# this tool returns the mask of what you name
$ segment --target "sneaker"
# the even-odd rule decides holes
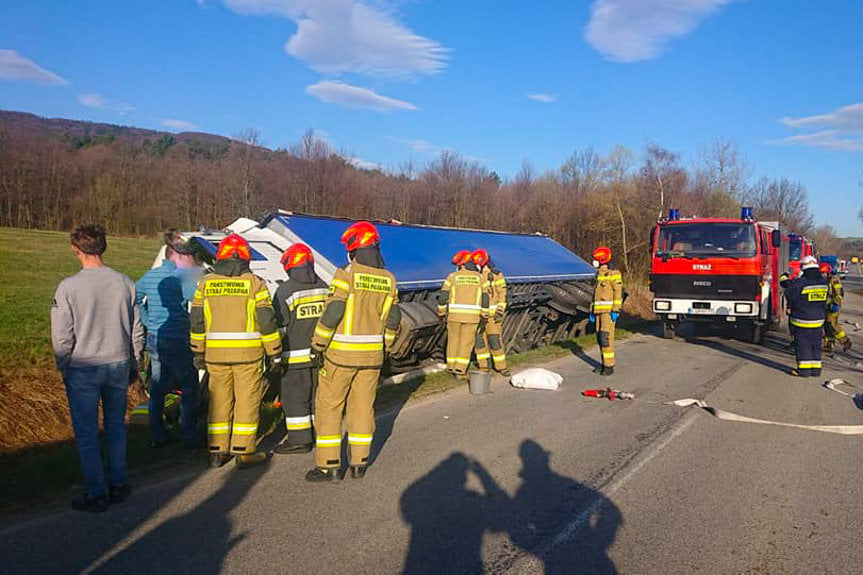
[[[311,452],[313,447],[312,443],[302,444],[290,444],[285,442],[278,445],[273,449],[273,454],[280,454],[284,455],[289,454],[303,454]]]
[[[84,495],[80,495],[71,500],[71,506],[74,510],[81,511],[86,511],[95,513],[99,513],[107,511],[110,503],[107,495],[103,495],[94,499],[89,498]]]
[[[131,487],[127,484],[117,486],[113,486],[109,488],[109,498],[110,504],[117,504],[122,503],[127,500],[131,493]]]
[[[350,466],[351,474],[352,479],[361,479],[366,475],[367,466],[363,465],[363,466]]]
[[[317,483],[330,482],[334,483],[341,480],[340,472],[338,468],[317,468],[317,467],[307,472],[305,477],[306,481]]]
[[[265,452],[258,451],[250,454],[235,455],[235,462],[238,469],[245,469],[261,465],[267,462],[270,458],[270,454]]]
[[[221,452],[213,452],[209,454],[209,468],[219,468],[223,466],[231,459],[231,455],[227,453]]]

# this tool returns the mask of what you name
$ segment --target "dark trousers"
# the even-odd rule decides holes
[[[796,349],[797,369],[801,376],[820,376],[822,369],[821,359],[822,349],[822,329],[820,326],[816,328],[811,328],[795,327],[796,337]]]
[[[148,334],[147,342],[151,361],[151,385],[148,409],[151,438],[157,442],[165,440],[167,435],[163,417],[166,394],[170,392],[175,380],[181,392],[181,427],[183,440],[192,444],[197,440],[198,407],[200,400],[200,387],[198,373],[193,364],[193,359],[188,340],[175,340],[160,338],[152,334]]]
[[[285,415],[287,434],[287,444],[292,445],[312,444],[313,440],[312,433],[312,419],[314,396],[318,371],[311,367],[306,368],[292,368],[285,371],[282,376],[281,383],[280,397]]]

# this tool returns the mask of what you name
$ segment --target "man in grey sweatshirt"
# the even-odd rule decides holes
[[[106,510],[110,503],[120,503],[128,497],[130,490],[127,482],[125,417],[128,386],[137,369],[137,360],[143,348],[143,329],[136,304],[135,284],[130,278],[105,266],[101,259],[107,247],[105,231],[101,226],[87,225],[76,228],[71,235],[72,249],[83,268],[80,272],[60,282],[55,293],[51,311],[52,341],[56,364],[64,379],[80,462],[85,479],[85,493],[71,501],[74,509],[98,512]],[[108,454],[107,472],[103,467],[99,439],[98,410],[101,399],[103,422]]]

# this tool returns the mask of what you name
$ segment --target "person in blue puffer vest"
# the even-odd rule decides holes
[[[164,233],[165,257],[161,265],[146,272],[137,282],[137,300],[143,324],[147,331],[146,344],[150,354],[151,365],[150,394],[148,407],[151,442],[154,447],[160,447],[171,441],[163,419],[165,396],[171,389],[172,383],[176,381],[181,391],[181,433],[183,441],[188,447],[196,447],[199,442],[197,436],[197,415],[199,400],[199,380],[189,342],[189,306],[203,272],[196,262],[192,242],[174,229]]]

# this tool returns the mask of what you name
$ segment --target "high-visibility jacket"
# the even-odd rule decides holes
[[[837,275],[832,275],[828,281],[828,296],[826,304],[828,308],[834,305],[841,307],[844,297],[844,289],[842,285],[840,277]]]
[[[225,265],[216,264],[214,272],[204,276],[196,290],[190,313],[191,334],[190,341],[193,352],[204,353],[206,362],[220,364],[246,363],[260,360],[265,356],[279,356],[281,352],[281,341],[275,314],[271,304],[270,294],[263,280],[230,260],[225,260]]]
[[[478,271],[466,269],[461,269],[448,275],[442,287],[438,305],[438,314],[447,316],[447,321],[470,324],[478,324],[481,318],[487,318],[489,314],[489,286],[483,274]]]
[[[617,270],[607,269],[609,270],[601,270],[597,272],[596,282],[592,310],[594,314],[608,313],[613,312],[619,312],[623,302],[623,282],[621,272]]]
[[[791,325],[798,328],[822,328],[825,321],[828,292],[827,281],[819,273],[819,277],[809,277],[803,276],[787,282],[785,293],[788,304],[792,311],[790,321]]]
[[[401,316],[398,306],[396,280],[392,273],[384,269],[353,262],[347,266],[337,270],[330,287],[330,294],[325,304],[325,309],[315,328],[312,345],[316,349],[325,349],[325,357],[333,364],[346,367],[367,368],[379,367],[383,364],[385,348],[389,349],[395,339]]]
[[[505,313],[507,305],[507,285],[503,274],[499,270],[492,268],[488,268],[485,272],[489,295],[489,313],[492,317],[498,312],[501,314]]]
[[[302,283],[290,278],[280,285],[276,292],[273,303],[279,325],[282,329],[283,338],[282,343],[284,363],[288,369],[308,368],[312,365],[311,342],[318,320],[323,314],[329,291],[328,285],[315,275],[315,283]]]

